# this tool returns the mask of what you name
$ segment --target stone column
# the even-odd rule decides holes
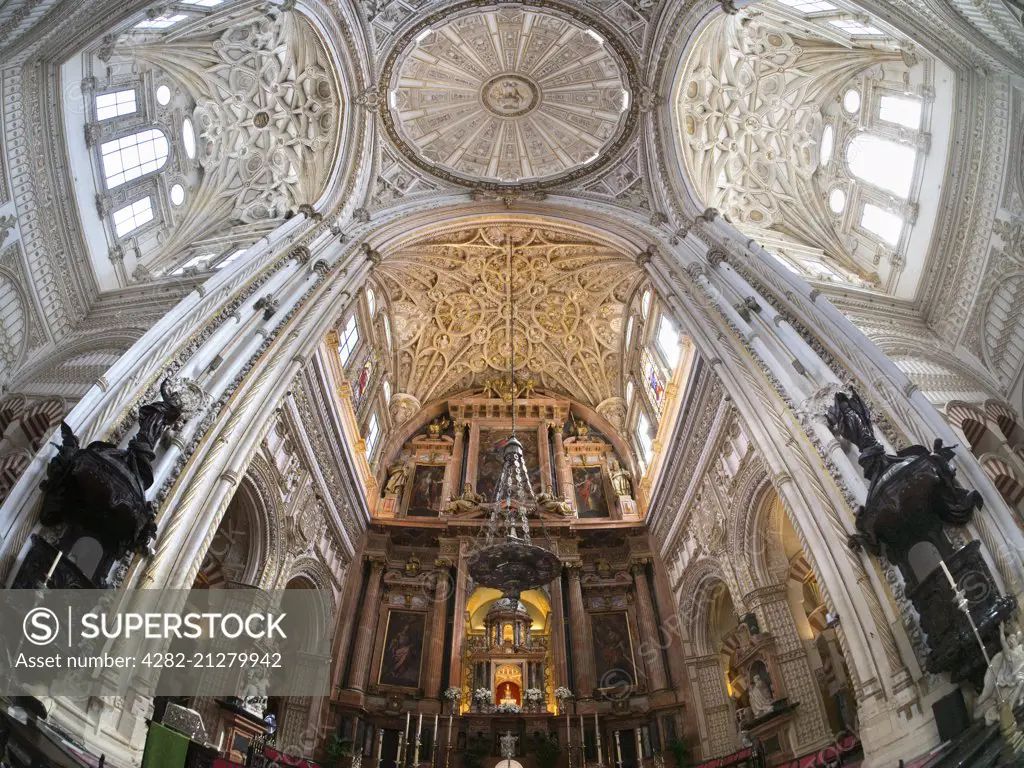
[[[667,688],[667,683],[660,639],[647,574],[648,558],[641,558],[631,562],[631,571],[633,575],[636,593],[637,616],[641,637],[640,654],[643,658],[648,678],[648,690],[652,692]]]
[[[461,688],[462,676],[462,658],[463,644],[465,640],[465,616],[467,596],[468,569],[465,544],[460,543],[459,550],[459,563],[454,573],[455,603],[454,608],[453,639],[450,651],[449,678],[448,685]]]
[[[716,654],[694,659],[692,670],[695,691],[699,697],[698,717],[702,731],[702,739],[706,745],[706,752],[704,758],[716,757],[728,754],[739,747],[735,713],[727,692],[724,673]]]
[[[663,634],[666,645],[666,656],[668,660],[669,683],[678,689],[686,683],[683,646],[685,631],[678,612],[672,602],[673,593],[665,565],[658,557],[652,561],[654,579],[653,586],[653,593],[659,616],[663,624]]]
[[[554,492],[561,498],[574,498],[571,494],[572,485],[571,470],[566,461],[562,432],[562,425],[553,423],[550,425],[554,431],[553,438],[554,454],[553,458],[558,486]]]
[[[350,687],[359,691],[366,690],[372,655],[374,636],[379,617],[381,589],[385,561],[383,557],[370,557],[371,566],[364,601],[357,631],[356,642],[352,658]]]
[[[569,575],[569,615],[570,631],[572,639],[575,692],[577,698],[591,698],[596,675],[593,654],[593,647],[589,620],[583,599],[581,583],[582,563],[569,563],[565,565]]]
[[[450,594],[448,569],[453,565],[447,558],[436,558],[435,563],[436,568],[431,621],[430,640],[427,653],[427,666],[424,684],[424,695],[429,698],[441,698],[441,677],[443,661],[447,602]]]
[[[794,714],[793,747],[798,755],[818,749],[831,741],[831,732],[824,707],[820,688],[814,676],[805,648],[798,635],[787,597],[785,585],[777,585],[758,589],[746,596],[745,601],[757,615],[762,631],[770,633],[775,641],[778,669],[783,680],[789,702],[800,704]]]
[[[569,687],[571,682],[568,678],[566,654],[566,640],[564,630],[565,609],[562,597],[562,581],[560,576],[559,579],[552,583],[551,593],[552,617],[551,635],[554,687],[563,686]]]

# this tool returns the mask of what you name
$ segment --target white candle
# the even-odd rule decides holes
[[[422,712],[420,712],[418,718],[418,723],[416,733],[416,738],[414,750],[414,765],[419,765],[419,757],[421,742],[421,737],[423,718]]]
[[[940,560],[940,566],[954,591],[958,590],[957,589],[957,585],[944,560]]]
[[[638,765],[642,765],[643,755],[643,749],[641,731],[638,726],[635,730]]]
[[[433,730],[432,743],[432,747],[436,747],[437,743],[438,730],[439,720],[439,714],[435,713],[435,721]]]
[[[615,746],[616,748],[617,763],[621,768],[622,764],[622,758],[620,737],[620,733],[617,729],[614,733]]]
[[[597,759],[598,765],[602,765],[603,761],[599,723],[599,719],[596,711],[594,714],[594,723],[596,740],[597,754]]]
[[[44,580],[44,584],[49,581],[49,580],[55,571],[61,559],[63,554],[61,550],[58,550],[57,554],[54,559],[46,575]]]
[[[377,755],[377,764],[378,768],[381,764],[382,760],[382,751],[383,729],[379,727],[378,732]]]

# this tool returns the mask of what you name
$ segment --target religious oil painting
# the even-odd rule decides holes
[[[445,472],[445,465],[418,465],[415,470],[412,494],[407,514],[409,516],[438,517],[442,504],[442,490]]]
[[[500,477],[504,450],[509,438],[509,429],[481,430],[476,491],[489,501],[493,500],[494,492]],[[517,431],[517,438],[522,445],[531,483],[536,494],[541,490],[540,477],[540,466],[537,433],[535,429]]]
[[[586,466],[582,467],[573,467],[572,473],[578,512],[580,518],[605,518],[609,516],[608,501],[605,492],[602,474],[602,468],[598,466]]]
[[[414,688],[418,688],[420,673],[426,613],[392,610],[389,614],[381,662],[379,684]]]
[[[590,614],[594,647],[594,656],[599,688],[614,688],[635,684],[636,678],[633,659],[632,645],[627,613],[621,612]]]

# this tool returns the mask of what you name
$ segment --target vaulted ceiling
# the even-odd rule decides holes
[[[621,362],[624,305],[640,280],[640,270],[622,253],[570,231],[548,226],[537,228],[500,220],[485,226],[450,230],[404,246],[386,256],[374,272],[377,285],[386,294],[393,320],[398,359],[396,391],[412,394],[423,404],[479,385],[509,371],[509,265],[511,260],[516,365],[520,382],[533,379],[538,389],[562,393],[594,407],[610,397],[622,397]]]

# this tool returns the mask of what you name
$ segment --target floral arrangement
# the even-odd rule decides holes
[[[458,702],[462,696],[461,690],[455,686],[449,686],[444,692],[444,698],[452,702]]]
[[[520,706],[512,702],[499,704],[495,711],[501,714],[517,714],[521,712]]]
[[[493,694],[490,689],[481,687],[474,690],[473,695],[473,700],[478,702],[491,703],[493,702]]]
[[[525,690],[524,695],[524,700],[531,702],[542,702],[545,698],[542,690],[535,688],[530,688]]]
[[[555,689],[554,694],[556,698],[560,700],[572,698],[573,696],[572,692],[567,687],[561,686]]]

